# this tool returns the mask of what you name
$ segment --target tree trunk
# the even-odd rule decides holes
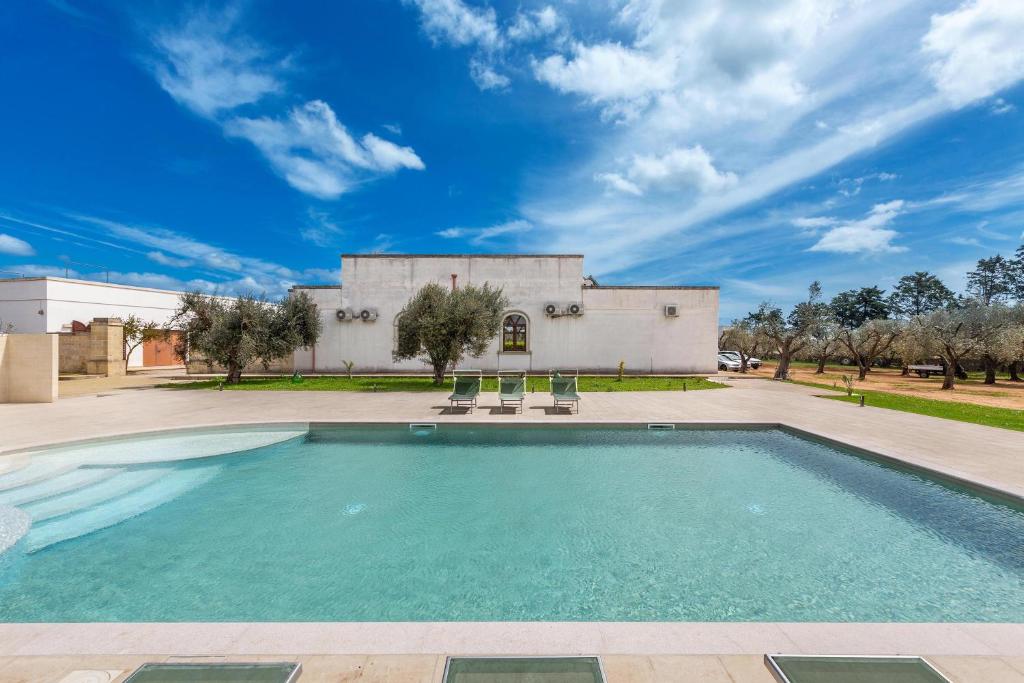
[[[821,356],[818,360],[817,370],[816,368],[815,374],[824,374],[825,370],[826,362],[826,356]]]
[[[231,384],[239,384],[243,368],[236,363],[229,363],[227,370],[228,370],[226,379],[226,383]]]
[[[433,367],[433,381],[435,385],[439,386],[443,384],[446,367],[446,364],[435,364]]]
[[[958,359],[954,357],[946,357],[946,367],[945,365],[943,383],[941,389],[944,390],[953,390],[955,386],[956,369],[958,364]]]
[[[1022,381],[1018,373],[1018,361],[1012,361],[1009,365],[1009,371],[1010,381],[1018,382]]]
[[[780,354],[778,365],[775,373],[773,377],[774,380],[788,380],[790,361],[790,352],[787,350],[783,350]]]
[[[739,373],[746,373],[748,369],[748,356],[742,352],[739,353],[741,359]]]
[[[901,376],[909,376],[910,373],[908,365],[904,364],[901,371]]]
[[[991,385],[996,383],[996,372],[997,364],[994,358],[990,354],[985,354],[983,358],[985,374],[984,384]]]
[[[867,374],[870,369],[864,358],[858,355],[857,357],[858,371],[858,379],[861,381],[865,380]]]

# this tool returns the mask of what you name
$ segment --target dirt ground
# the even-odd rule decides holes
[[[958,380],[953,391],[941,391],[942,377],[923,379],[916,376],[901,376],[899,368],[874,368],[863,382],[857,381],[855,386],[868,390],[882,391],[931,399],[944,400],[1015,409],[1024,409],[1024,382],[1011,382],[1002,374],[995,385],[984,385],[981,378],[973,374],[971,379],[964,381]],[[856,378],[857,372],[856,366],[828,365],[824,375],[815,375],[816,366],[799,364],[790,367],[791,379],[843,387],[842,375],[850,375]],[[749,375],[757,377],[772,377],[776,364],[769,362],[756,371],[749,371]]]

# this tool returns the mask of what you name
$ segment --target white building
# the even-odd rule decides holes
[[[171,319],[179,303],[180,292],[174,291],[55,277],[0,279],[0,323],[13,325],[14,333],[51,333],[70,331],[73,321],[87,324],[95,318],[125,318],[132,313],[144,321],[164,325]],[[158,340],[134,350],[129,360],[129,367],[174,364],[170,352],[171,343]]]
[[[307,292],[320,307],[324,332],[315,348],[295,353],[295,368],[301,371],[331,372],[344,370],[343,360],[353,361],[356,373],[425,371],[429,368],[420,360],[393,362],[398,314],[419,288],[431,281],[451,286],[490,284],[502,288],[510,302],[501,333],[481,359],[465,359],[463,367],[486,370],[523,370],[541,373],[553,368],[613,373],[624,360],[627,372],[676,374],[717,372],[718,288],[707,286],[602,286],[584,276],[582,255],[370,255],[342,255],[342,286],[305,286],[292,289]]]

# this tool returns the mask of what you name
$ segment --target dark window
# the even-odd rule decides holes
[[[507,352],[523,352],[527,351],[527,322],[525,316],[518,314],[510,314],[504,319],[502,327],[502,351]]]

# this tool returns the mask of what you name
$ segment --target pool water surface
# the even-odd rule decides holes
[[[147,438],[119,442],[118,450],[143,456],[111,465],[95,454],[71,471],[54,469],[65,481],[48,497],[43,483],[21,484],[0,493],[34,519],[27,535],[0,556],[0,622],[128,621],[637,621],[1024,622],[1024,510],[1015,506],[776,429],[681,429],[655,432],[640,428],[444,426],[415,432],[404,426],[318,428],[281,436],[277,443],[194,459],[165,438],[158,450]]]

